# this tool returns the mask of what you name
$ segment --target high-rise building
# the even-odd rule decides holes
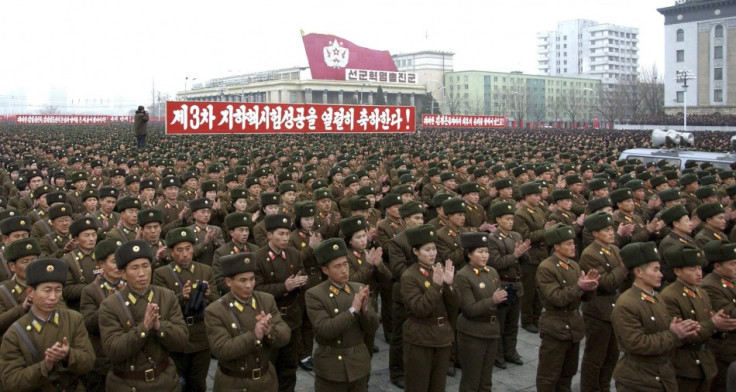
[[[537,33],[538,71],[542,74],[552,76],[572,76],[591,77],[601,80],[604,88],[620,83],[637,78],[639,56],[638,52],[639,32],[637,28],[627,27],[610,24],[601,24],[591,20],[578,19],[567,21],[559,22],[556,31],[541,32]]]
[[[424,85],[439,107],[433,109],[446,114],[447,108],[447,104],[445,98],[447,96],[446,87],[444,83],[445,73],[453,71],[453,61],[454,53],[442,51],[421,51],[417,52],[397,54],[392,56],[399,72],[411,72],[416,74],[418,84]]]
[[[665,39],[664,104],[666,113],[682,112],[686,103],[688,112],[706,114],[711,113],[736,114],[736,73],[732,73],[736,66],[736,51],[734,44],[736,40],[736,0],[677,0],[673,6],[657,9],[665,18]]]

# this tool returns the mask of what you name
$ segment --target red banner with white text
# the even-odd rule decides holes
[[[179,101],[167,101],[166,106],[166,134],[268,134],[291,133],[409,133],[415,131],[415,108],[411,106],[370,106],[348,105],[298,104]]]
[[[18,124],[77,124],[82,125],[105,124],[113,122],[133,122],[133,116],[121,116],[99,115],[15,115],[15,122]]]
[[[503,128],[507,126],[507,119],[503,116],[480,116],[458,115],[424,114],[422,117],[422,126],[427,127],[443,128],[456,127],[479,128]]]

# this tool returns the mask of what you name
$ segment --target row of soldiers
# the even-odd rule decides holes
[[[289,166],[272,164],[248,168],[252,174],[239,178],[237,166],[220,181],[226,167],[208,168],[205,176],[193,170],[178,177],[165,168],[157,180],[157,168],[138,181],[153,185],[122,189],[112,183],[80,191],[76,187],[84,183],[84,173],[73,177],[75,188],[66,192],[45,183],[44,174],[31,166],[20,179],[30,178],[25,185],[42,182],[28,194],[11,200],[31,200],[34,207],[24,214],[21,210],[8,210],[6,219],[40,217],[28,232],[38,238],[42,256],[67,258],[73,287],[66,281],[64,299],[73,310],[81,300],[74,292],[100,275],[96,259],[89,256],[99,238],[119,239],[122,244],[152,234],[144,240],[153,248],[152,267],[176,264],[175,249],[166,250],[161,240],[187,226],[196,238],[190,259],[213,267],[212,275],[198,279],[209,284],[214,281],[218,292],[226,293],[226,277],[218,271],[218,261],[224,255],[244,253],[269,246],[272,262],[280,254],[283,260],[299,259],[283,271],[271,271],[272,276],[280,276],[257,286],[274,290],[277,306],[287,322],[293,318],[291,342],[296,346],[279,348],[281,362],[273,362],[279,374],[279,385],[289,389],[298,362],[309,368],[312,347],[295,347],[302,341],[298,334],[310,334],[302,292],[326,278],[313,251],[324,240],[342,236],[352,249],[350,279],[370,286],[371,309],[380,295],[384,334],[391,340],[391,380],[401,386],[404,348],[399,328],[410,315],[400,289],[401,276],[408,265],[413,265],[412,246],[405,243],[401,234],[405,228],[421,225],[426,220],[435,225],[438,260],[451,260],[455,271],[467,265],[460,237],[467,232],[487,232],[499,244],[495,254],[492,240],[488,265],[499,273],[499,281],[507,283],[504,291],[516,291],[516,310],[508,305],[509,320],[494,360],[500,367],[506,362],[522,362],[515,348],[515,328],[520,308],[522,326],[532,331],[540,329],[540,299],[546,298],[538,280],[538,265],[549,256],[550,245],[543,234],[557,223],[570,224],[578,247],[572,259],[579,259],[581,251],[598,239],[584,223],[586,212],[613,211],[614,243],[621,246],[656,239],[661,245],[669,238],[682,242],[694,230],[680,221],[696,216],[704,228],[725,239],[731,210],[719,209],[709,200],[734,194],[728,186],[732,172],[685,174],[674,180],[683,189],[657,190],[663,177],[669,187],[672,168],[666,165],[635,166],[631,161],[611,168],[583,162],[579,166],[564,162],[557,168],[548,163],[507,168],[500,161],[486,168],[469,168],[463,159],[451,162],[437,160],[431,167],[414,167],[401,158],[350,163],[318,173],[318,167],[301,174]],[[294,256],[278,251],[276,241],[271,241],[275,229],[265,225],[267,216],[285,216],[297,225],[282,228],[289,231],[282,249],[296,249]],[[194,283],[170,283],[175,292],[192,291]],[[135,174],[124,174],[124,183],[135,184]],[[712,181],[720,188],[698,187],[698,183]],[[636,173],[612,178],[612,170]],[[690,204],[678,209],[683,193]],[[83,209],[97,199],[99,209]],[[452,358],[448,372],[463,359]],[[552,182],[558,169],[565,175]],[[68,200],[81,199],[82,208]],[[504,218],[512,224],[502,230]],[[247,243],[252,231],[255,244]],[[19,192],[24,181],[14,184]],[[179,258],[186,265],[187,257]]]

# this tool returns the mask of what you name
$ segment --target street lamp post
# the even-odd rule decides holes
[[[187,83],[190,78],[191,77],[187,76],[185,78],[185,82],[184,91],[186,94],[187,88]],[[193,81],[197,80],[197,78],[195,77],[190,79]]]
[[[682,83],[683,91],[684,116],[683,132],[687,132],[687,96],[688,80],[694,80],[695,78],[691,71],[685,68],[681,70],[676,71],[676,80],[678,83]]]

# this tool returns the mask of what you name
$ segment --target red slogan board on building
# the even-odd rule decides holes
[[[166,106],[166,134],[267,134],[292,133],[406,133],[415,131],[415,108],[411,106],[381,106],[298,104],[217,102],[183,101],[167,101]]]
[[[120,116],[98,115],[18,115],[14,117],[17,124],[106,124],[112,122],[133,122],[133,116]]]
[[[488,128],[503,128],[507,126],[507,121],[505,117],[501,116],[476,116],[460,115],[424,114],[422,117],[422,125],[426,127],[435,127],[439,128],[446,127]]]

